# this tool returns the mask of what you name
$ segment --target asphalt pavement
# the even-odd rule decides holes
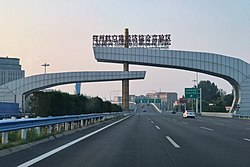
[[[66,167],[70,166],[93,167],[160,167],[166,166],[169,167],[225,167],[250,167],[250,120],[243,120],[228,118],[224,118],[206,117],[198,116],[194,119],[188,118],[182,118],[181,113],[172,114],[168,112],[159,113],[152,105],[145,106],[138,105],[138,109],[135,114],[122,120],[114,120],[89,127],[70,135],[66,135],[45,143],[40,144],[32,147],[0,158],[0,166],[26,166],[29,164],[32,166],[55,166]],[[144,108],[147,112],[142,112]]]

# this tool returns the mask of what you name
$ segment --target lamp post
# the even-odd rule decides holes
[[[197,99],[198,101],[197,93],[198,95],[197,88],[198,84],[197,83],[196,84],[197,80],[191,80],[195,83],[193,84],[195,89],[196,89],[196,111],[198,114],[198,106]],[[193,102],[194,104],[193,100],[194,101],[192,98],[192,111],[194,107],[193,106]]]
[[[202,98],[201,89],[202,88],[198,89],[198,71],[196,74],[196,79],[191,81],[195,82],[194,83],[195,88],[196,86],[196,112],[200,114],[202,114]],[[199,99],[200,98],[200,112],[198,108],[198,107]],[[200,92],[200,96],[199,98],[198,95],[198,91]]]
[[[45,62],[45,63],[40,66],[44,66],[44,74],[46,74],[46,68],[51,65],[49,64]]]

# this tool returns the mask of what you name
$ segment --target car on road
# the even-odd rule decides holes
[[[192,110],[185,110],[183,113],[183,118],[195,118],[195,112]]]
[[[145,108],[144,110],[143,108],[143,112],[146,112]]]
[[[171,111],[172,114],[176,114],[176,111],[172,110],[174,111]]]

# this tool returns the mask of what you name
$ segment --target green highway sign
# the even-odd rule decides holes
[[[155,103],[161,103],[161,99],[155,99]]]
[[[135,99],[135,102],[136,104],[141,103],[141,99]]]
[[[149,99],[149,103],[154,103],[154,99]]]
[[[135,99],[135,102],[136,104],[141,103],[161,103],[161,99],[143,99],[137,98],[139,99]]]
[[[185,98],[197,98],[199,94],[199,90],[196,88],[185,88]]]

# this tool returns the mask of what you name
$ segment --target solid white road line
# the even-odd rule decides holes
[[[250,143],[250,139],[246,138],[242,138],[246,141],[249,141]]]
[[[106,126],[93,132],[86,135],[71,142],[59,147],[44,154],[38,157],[24,163],[18,166],[19,167],[27,167],[32,165],[52,155],[75,144],[87,138],[104,130],[124,120],[130,117],[132,115],[130,115],[126,117],[113,123]]]
[[[172,145],[176,148],[180,148],[181,147],[168,136],[166,136],[166,137]]]
[[[188,125],[190,123],[186,122],[182,122],[183,124],[187,124]]]
[[[158,126],[155,126],[159,131],[160,127]]]
[[[209,131],[213,131],[215,130],[205,127],[201,127],[199,128],[204,129]]]

